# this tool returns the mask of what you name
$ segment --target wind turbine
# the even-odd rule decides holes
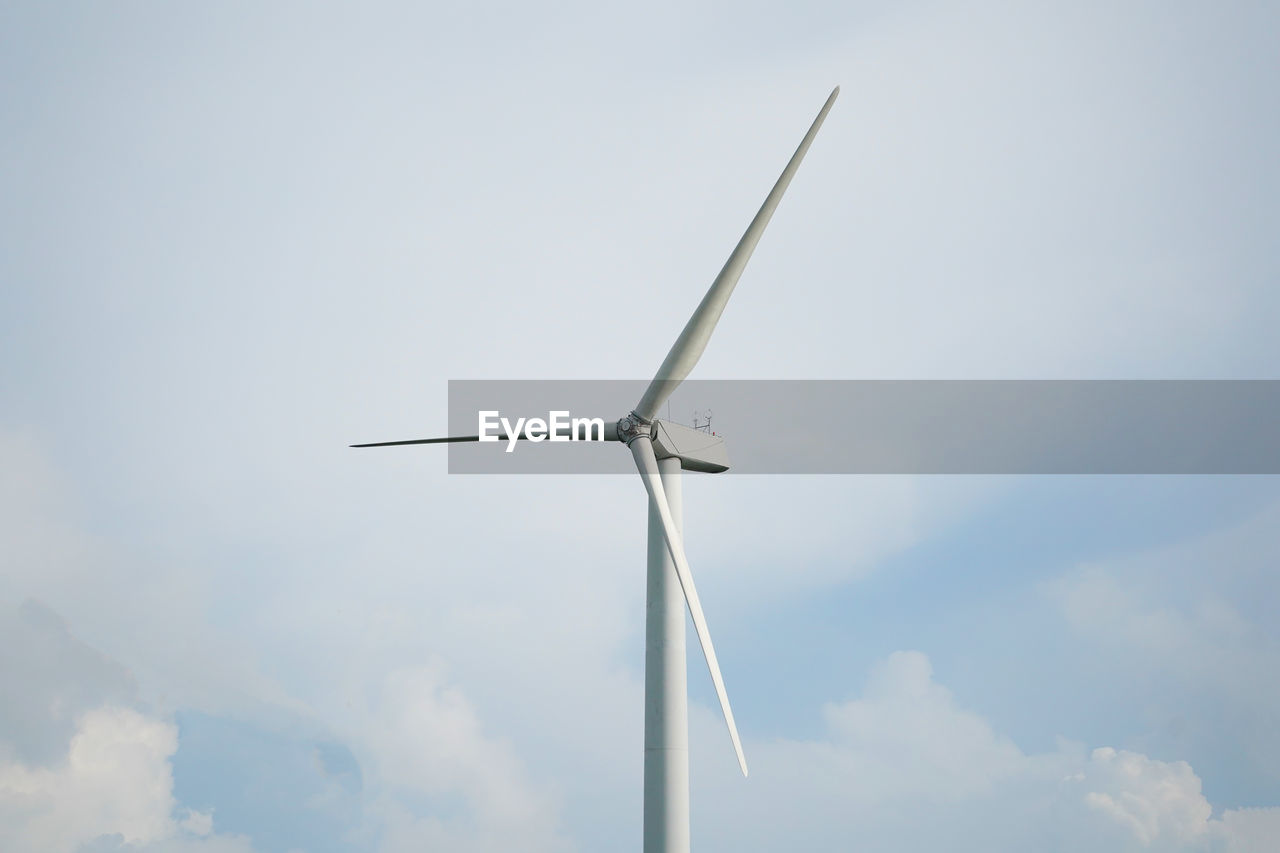
[[[684,618],[681,598],[687,604],[743,776],[748,775],[747,764],[707,625],[683,547],[681,469],[718,473],[729,468],[722,438],[656,417],[662,405],[696,365],[755,247],[839,93],[838,85],[831,93],[768,196],[684,328],[633,411],[605,427],[604,440],[626,442],[648,495],[647,585],[643,850],[647,853],[683,853],[689,849],[688,717]],[[351,445],[366,447],[479,441],[479,436],[448,437]]]

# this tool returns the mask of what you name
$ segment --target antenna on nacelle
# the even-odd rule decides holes
[[[712,434],[711,426],[712,410],[709,409],[704,412],[695,411],[693,415],[693,428],[707,433]]]

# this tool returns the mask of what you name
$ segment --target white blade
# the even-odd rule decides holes
[[[747,777],[748,771],[744,754],[711,639],[685,555],[680,535],[675,526],[661,481],[656,459],[650,438],[642,435],[631,442],[630,447],[650,498],[659,511],[668,548],[673,560],[697,635],[701,645],[743,775]]]
[[[652,421],[669,395],[688,375],[699,359],[757,243],[840,91],[838,85],[832,92],[763,204],[668,354],[635,410],[644,419]]]

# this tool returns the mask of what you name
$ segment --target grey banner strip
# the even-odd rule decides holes
[[[992,380],[958,381],[690,380],[678,387],[661,417],[691,427],[695,410],[709,411],[714,440],[724,439],[732,473],[772,474],[1280,474],[1280,380]],[[480,411],[498,411],[513,424],[518,417],[547,419],[551,411],[569,412],[571,417],[599,417],[611,423],[628,413],[647,385],[647,380],[454,380],[449,383],[449,435],[476,435]],[[628,473],[634,470],[629,453],[617,442],[525,442],[506,453],[506,442],[447,445],[451,473]],[[413,452],[440,452],[440,448],[418,448]]]

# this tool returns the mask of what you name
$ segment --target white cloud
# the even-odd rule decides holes
[[[184,817],[179,821],[179,825],[184,831],[197,836],[207,836],[212,832],[213,822],[212,812],[203,812],[189,809]]]
[[[209,836],[213,828],[211,815],[189,812],[176,822],[170,759],[178,747],[177,727],[127,708],[104,706],[82,714],[63,760],[51,767],[31,766],[15,761],[0,763],[0,847],[9,853],[70,853],[85,845],[97,844],[108,849],[127,844],[130,850],[162,851],[198,850],[249,850],[244,840],[221,837],[193,849],[196,837]]]
[[[113,700],[125,705],[136,693],[211,710],[262,713],[271,707],[307,710],[256,668],[250,640],[241,631],[217,629],[206,617],[206,608],[225,579],[189,554],[167,555],[152,542],[144,548],[112,524],[94,535],[79,515],[74,479],[56,465],[48,447],[32,433],[0,428],[0,469],[13,474],[0,479],[0,545],[6,558],[0,574],[0,605],[27,601],[17,619],[0,612],[0,637],[11,632],[43,638],[30,646],[30,654],[0,655],[0,672],[39,685],[41,697],[56,689],[66,710],[83,710],[86,690],[97,691],[97,703]],[[111,674],[90,659],[104,655],[129,662],[129,670]],[[43,666],[37,655],[61,655],[56,666]],[[63,617],[76,628],[77,639],[64,636]],[[20,695],[9,701],[16,707],[30,700]],[[119,682],[109,694],[101,680]],[[10,710],[0,707],[0,724]]]
[[[119,834],[126,843],[146,843],[163,838],[172,831],[172,784],[168,758],[177,749],[176,727],[146,718],[133,710],[105,707],[84,714],[70,743],[65,765],[53,768],[31,768],[12,762],[0,769],[0,794],[7,814],[5,848],[12,850],[71,850],[78,844],[102,835]]]
[[[1208,832],[1212,808],[1202,794],[1200,781],[1187,763],[1182,761],[1168,763],[1154,760],[1140,754],[1103,747],[1093,751],[1081,782],[1089,789],[1085,796],[1086,804],[1129,829],[1140,843],[1147,846],[1156,841],[1166,839],[1178,844],[1195,844]]]
[[[130,705],[136,698],[136,685],[127,669],[106,657],[71,634],[60,616],[39,602],[30,599],[14,610],[0,604],[0,684],[15,685],[0,703],[0,758],[7,755],[31,763],[45,763],[64,754],[81,713],[104,704]]]
[[[1273,853],[1280,845],[1280,807],[1225,810],[1214,834],[1220,836],[1226,853]]]
[[[1023,756],[1010,741],[997,735],[980,716],[956,707],[950,692],[933,681],[930,661],[922,653],[898,651],[874,669],[862,699],[825,706],[824,719],[842,760],[855,764],[863,770],[852,775],[869,780],[866,796],[882,799],[905,793],[948,799],[971,795],[989,789],[994,782],[1015,772]],[[869,764],[877,769],[872,774],[864,773]]]
[[[1044,587],[1050,601],[1060,610],[1069,628],[1099,660],[1098,670],[1107,669],[1128,680],[1143,679],[1147,704],[1161,706],[1159,716],[1181,718],[1196,714],[1202,723],[1229,719],[1244,759],[1272,779],[1280,756],[1280,736],[1274,724],[1274,709],[1280,705],[1280,639],[1271,616],[1280,588],[1275,580],[1276,531],[1280,529],[1280,503],[1272,503],[1240,522],[1202,536],[1122,557],[1081,566]]]
[[[557,803],[533,784],[510,746],[485,735],[474,709],[459,689],[446,683],[438,667],[396,671],[388,676],[365,730],[382,794],[372,807],[384,823],[383,851],[418,849],[488,850],[513,849],[544,851],[569,849],[566,841],[559,833]],[[425,800],[428,806],[415,812],[404,803]],[[460,811],[453,801],[461,799]]]
[[[1269,837],[1274,850],[1279,809],[1235,810],[1216,818],[1193,768],[1184,761],[1164,761],[1132,751],[1103,747],[1088,752],[1067,741],[1051,752],[1025,753],[976,714],[958,706],[950,692],[933,680],[928,659],[918,652],[897,652],[877,666],[860,698],[825,707],[826,737],[819,740],[747,744],[754,768],[751,780],[737,785],[723,778],[695,779],[695,811],[717,830],[699,839],[704,849],[763,849],[779,845],[894,851],[962,850],[1165,851],[1180,853],[1250,850]],[[699,737],[712,737],[713,720],[701,713]]]

